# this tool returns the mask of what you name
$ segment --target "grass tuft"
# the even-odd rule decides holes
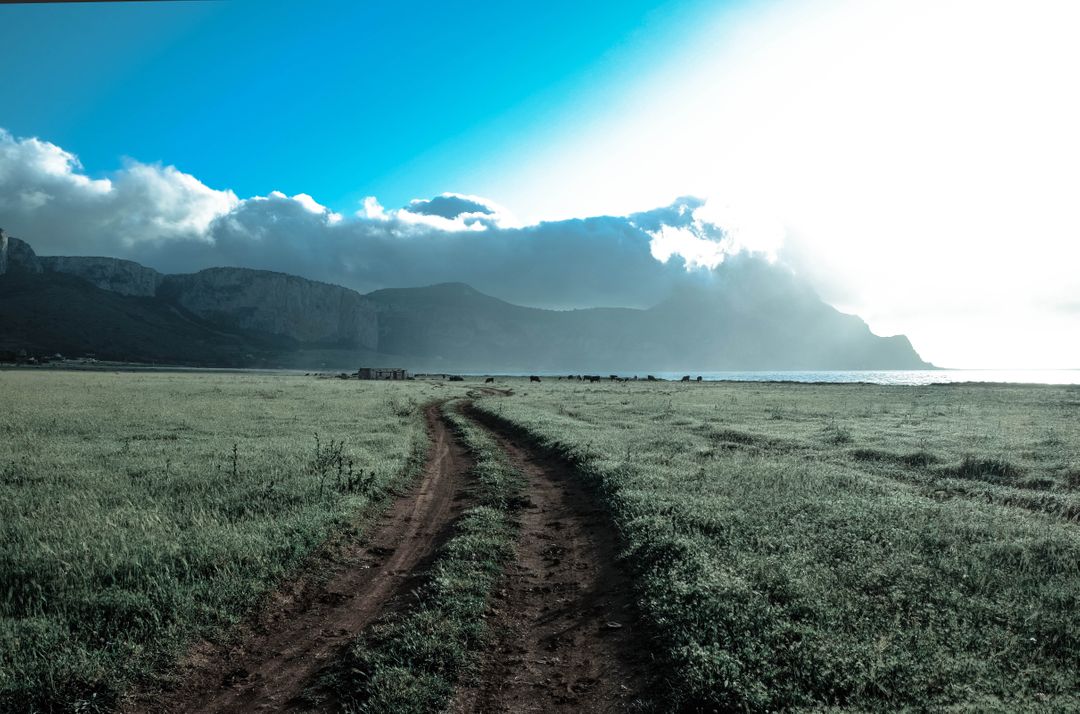
[[[966,455],[958,466],[952,469],[952,473],[959,477],[987,481],[991,483],[1010,484],[1015,482],[1025,475],[1024,470],[1002,458],[980,458],[970,455]]]

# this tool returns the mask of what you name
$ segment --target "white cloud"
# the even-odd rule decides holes
[[[776,261],[785,238],[784,228],[764,214],[755,214],[716,198],[693,206],[684,204],[678,217],[658,227],[644,229],[652,236],[651,251],[655,259],[665,262],[677,255],[684,260],[688,270],[701,268],[712,269],[723,263],[726,257],[743,253],[755,254],[771,262]]]
[[[655,231],[651,231],[650,251],[653,257],[662,262],[666,262],[676,255],[684,258],[688,269],[699,268],[714,268],[723,262],[726,255],[721,243],[701,237],[691,229],[664,225]]]
[[[216,191],[171,166],[152,165],[131,161],[107,178],[91,178],[84,173],[76,156],[54,144],[36,138],[18,139],[0,128],[0,213],[4,228],[13,233],[33,234],[34,244],[46,254],[62,249],[84,254],[88,251],[111,252],[146,241],[205,239],[211,223],[234,208],[239,201],[231,191]]]
[[[376,197],[372,196],[368,196],[363,199],[361,209],[357,211],[356,216],[360,218],[365,218],[375,220],[386,220],[390,217],[385,213],[385,210]]]

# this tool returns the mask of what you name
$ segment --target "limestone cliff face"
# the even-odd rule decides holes
[[[221,324],[286,336],[301,342],[371,349],[375,349],[378,337],[377,314],[373,304],[357,292],[341,287],[274,272],[237,268],[212,268],[192,274],[164,276],[157,296],[173,301],[196,315]]]
[[[125,295],[147,297],[154,297],[163,277],[158,271],[128,260],[100,257],[77,257],[56,256],[38,258],[44,270],[69,274],[84,279],[99,288]]]
[[[10,272],[41,273],[42,269],[39,259],[31,247],[23,241],[8,235],[0,228],[0,275]]]

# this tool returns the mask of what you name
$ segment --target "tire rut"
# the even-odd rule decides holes
[[[451,709],[455,712],[592,712],[625,710],[640,696],[647,664],[633,646],[635,628],[629,581],[617,568],[617,542],[608,520],[567,465],[526,446],[472,409],[466,412],[489,431],[512,462],[528,478],[528,503],[522,512],[515,562],[509,566],[501,590],[496,592],[488,621],[494,632],[494,643],[482,658],[477,681],[464,683]]]
[[[407,494],[397,498],[370,531],[368,543],[346,546],[349,552],[335,553],[333,569],[328,578],[305,578],[277,590],[255,622],[246,625],[234,645],[198,645],[181,668],[183,683],[175,690],[139,700],[125,710],[135,712],[178,712],[235,714],[264,711],[312,711],[312,706],[301,697],[320,672],[334,661],[335,655],[371,622],[394,606],[420,580],[464,506],[462,488],[473,461],[453,437],[436,404],[426,407],[425,416],[431,440],[422,478]],[[327,709],[333,702],[322,702],[316,709]]]

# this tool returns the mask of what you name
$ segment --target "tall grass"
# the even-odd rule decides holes
[[[639,609],[651,628],[667,685],[656,701],[662,709],[745,711],[822,708],[875,709],[1078,710],[1080,694],[1080,528],[1067,511],[1011,500],[1019,492],[1073,504],[1080,451],[1079,391],[1066,388],[975,387],[921,388],[813,385],[583,385],[546,382],[514,397],[482,400],[480,407],[564,455],[595,490],[623,538],[625,564],[634,572]]]
[[[420,465],[427,444],[419,404],[432,396],[426,385],[347,382],[306,378],[217,375],[0,372],[0,586],[0,711],[101,711],[113,706],[127,686],[166,670],[193,638],[215,635],[242,616],[331,533],[348,527],[360,512]]]

